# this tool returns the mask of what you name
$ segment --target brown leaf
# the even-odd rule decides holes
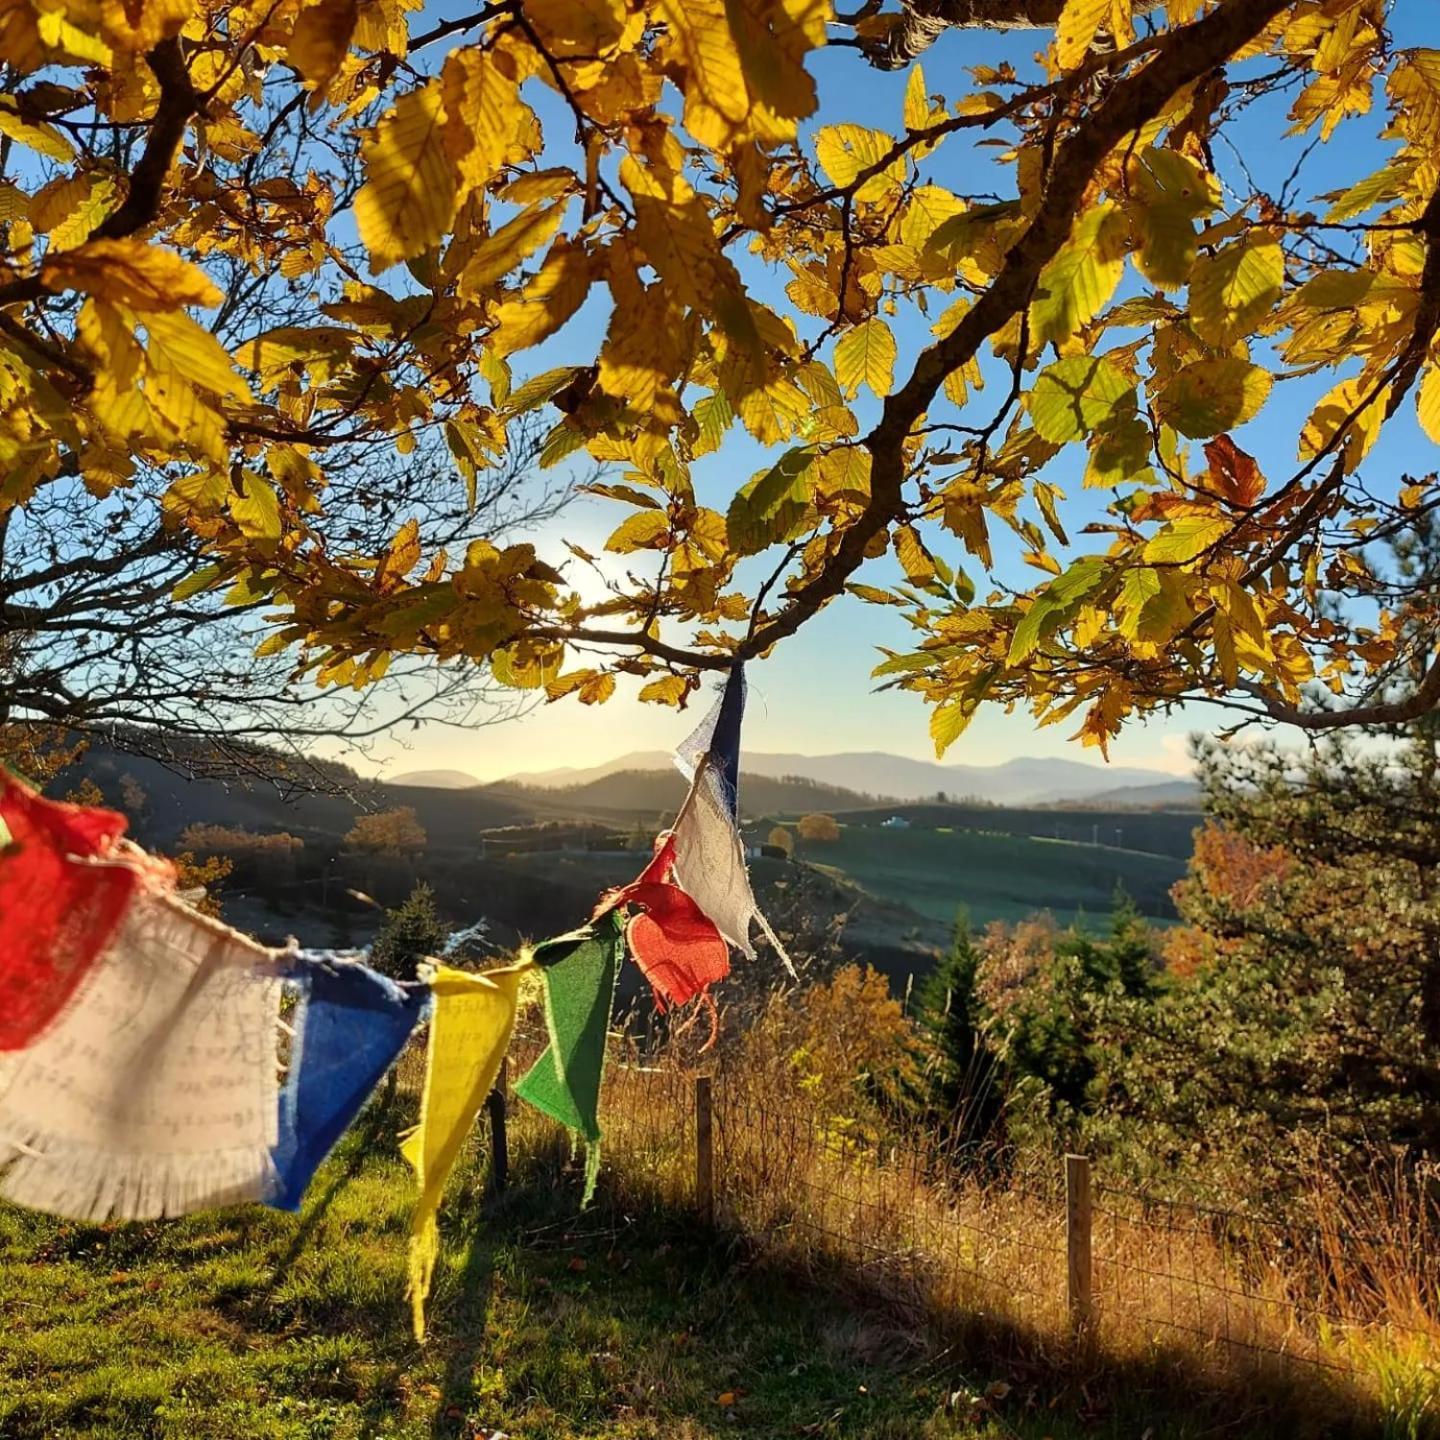
[[[1235,507],[1245,509],[1252,508],[1264,493],[1265,480],[1255,459],[1236,445],[1227,434],[1222,433],[1205,443],[1204,451],[1209,464],[1210,485]]]

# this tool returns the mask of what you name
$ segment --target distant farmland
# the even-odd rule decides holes
[[[968,830],[894,829],[846,824],[837,842],[797,842],[797,856],[817,866],[834,867],[871,894],[904,905],[934,919],[949,922],[963,905],[977,927],[994,920],[1017,921],[1041,910],[1050,910],[1061,923],[1071,923],[1082,913],[1094,923],[1108,916],[1117,884],[1121,884],[1147,916],[1164,921],[1175,917],[1168,889],[1185,871],[1185,862],[1175,857],[1097,845]]]

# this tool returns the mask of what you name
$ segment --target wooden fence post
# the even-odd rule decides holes
[[[1065,1158],[1066,1192],[1067,1274],[1068,1307],[1073,1330],[1078,1335],[1088,1331],[1093,1320],[1092,1270],[1093,1266],[1092,1233],[1092,1188],[1090,1160],[1085,1156],[1069,1154]]]
[[[491,1188],[497,1192],[504,1191],[508,1183],[507,1089],[508,1083],[508,1060],[502,1059],[495,1083],[486,1100],[491,1130]]]
[[[696,1137],[695,1170],[696,1203],[702,1221],[709,1226],[714,1223],[714,1172],[712,1106],[712,1084],[710,1076],[697,1076],[695,1080],[695,1127]]]

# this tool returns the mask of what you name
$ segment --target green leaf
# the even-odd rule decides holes
[[[1261,231],[1197,261],[1190,277],[1190,314],[1194,330],[1210,344],[1223,347],[1250,333],[1273,307],[1282,290],[1285,274],[1283,250],[1274,237]]]
[[[1094,432],[1083,482],[1087,488],[1110,487],[1124,483],[1154,483],[1154,473],[1149,464],[1153,437],[1149,427],[1134,411],[1117,410]]]
[[[1099,586],[1109,573],[1109,567],[1103,557],[1080,558],[1037,595],[1013,632],[1007,663],[1013,666],[1027,659],[1082,600]]]
[[[1163,290],[1177,289],[1187,282],[1198,250],[1194,221],[1214,209],[1220,193],[1215,179],[1177,151],[1150,147],[1139,151],[1128,171],[1132,200],[1128,210],[1140,244],[1134,258],[1137,268],[1146,279]]]
[[[1116,601],[1116,607],[1121,616],[1119,626],[1121,634],[1132,640],[1161,644],[1170,640],[1192,617],[1188,602],[1189,584],[1184,574],[1174,569],[1158,570],[1146,567],[1127,570]]]
[[[1221,541],[1232,529],[1232,521],[1223,515],[1192,515],[1178,518],[1147,542],[1143,553],[1146,561],[1174,565],[1188,563]]]
[[[1026,402],[1036,432],[1051,443],[1060,444],[1081,439],[1096,429],[1115,413],[1133,409],[1134,386],[1116,366],[1102,357],[1078,356],[1060,360],[1048,367],[1036,378]]]
[[[1098,314],[1114,293],[1123,271],[1124,239],[1128,227],[1119,209],[1110,203],[1091,208],[1078,223],[1070,239],[1043,270],[1039,278],[1036,298],[1030,306],[1030,329],[1034,343],[1064,342]]]
[[[755,477],[736,493],[726,517],[727,538],[732,549],[743,555],[758,553],[774,543],[791,538],[807,518],[814,477],[814,451],[809,447],[796,447],[786,452],[770,470]]]
[[[1156,399],[1156,409],[1163,421],[1188,438],[1207,438],[1245,423],[1259,412],[1269,395],[1273,378],[1266,370],[1239,357],[1225,356],[1190,364],[1165,385]]]

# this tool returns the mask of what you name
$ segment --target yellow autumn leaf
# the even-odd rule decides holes
[[[689,692],[690,684],[682,675],[669,675],[646,684],[639,692],[639,699],[644,702],[662,703],[677,706],[682,702]]]
[[[229,458],[229,447],[223,419],[215,409],[180,372],[168,366],[152,366],[144,377],[144,397],[153,413],[168,425],[173,441],[186,455],[208,458],[218,467],[226,464]],[[164,426],[154,430],[157,437],[164,434]],[[145,429],[155,429],[147,423]]]
[[[461,297],[469,297],[494,284],[553,238],[561,223],[568,203],[568,197],[550,205],[537,205],[526,208],[478,244],[460,275],[457,288]]]
[[[496,328],[490,338],[490,350],[502,357],[537,344],[559,330],[583,304],[591,285],[592,275],[589,257],[581,245],[562,239],[552,248],[539,272],[519,295],[509,298],[496,309]]]
[[[1431,440],[1440,445],[1440,365],[1432,365],[1425,374],[1418,391],[1417,404],[1419,422]]]
[[[39,276],[50,291],[79,290],[140,312],[177,310],[190,305],[209,307],[219,305],[224,297],[218,288],[200,268],[165,248],[133,238],[91,240],[61,254],[47,253]]]
[[[883,398],[891,392],[897,349],[895,339],[886,325],[877,317],[873,317],[844,334],[835,345],[834,360],[835,377],[847,396],[854,396],[862,383],[868,386],[877,397]]]
[[[680,50],[690,72],[690,84],[686,90],[687,122],[691,109],[702,105],[728,121],[739,122],[746,119],[750,108],[750,98],[739,54],[734,44],[722,0],[658,0],[656,10],[664,18],[668,32]]]
[[[149,340],[148,351],[152,365],[168,366],[190,382],[212,391],[244,398],[248,395],[247,388],[235,370],[233,360],[214,336],[182,310],[163,312],[151,312],[145,316],[145,326]]]
[[[325,91],[339,71],[350,44],[359,12],[358,0],[319,0],[301,12],[295,23],[286,52],[287,60],[301,76],[310,90]]]
[[[74,160],[75,150],[69,140],[53,126],[47,123],[29,120],[20,114],[18,103],[13,95],[0,94],[0,133],[53,160],[64,163]]]
[[[926,128],[930,117],[930,105],[922,66],[917,62],[911,67],[907,82],[903,111],[903,122],[907,130],[912,132]]]
[[[499,172],[514,148],[528,149],[522,138],[533,125],[533,111],[521,100],[515,74],[506,72],[494,55],[477,47],[467,47],[450,54],[440,76],[444,111],[444,144],[459,176],[459,198],[473,190],[486,186]]]
[[[1196,261],[1190,277],[1190,315],[1195,331],[1209,343],[1220,346],[1250,332],[1272,309],[1282,290],[1285,276],[1284,253],[1276,238],[1267,232],[1257,232]]]
[[[277,542],[281,537],[283,530],[278,500],[274,490],[260,477],[249,471],[243,471],[239,477],[238,490],[233,488],[227,498],[230,513],[244,535],[253,539]]]
[[[897,528],[893,537],[894,549],[908,580],[915,584],[925,584],[935,577],[936,569],[935,563],[913,526],[905,525]]]
[[[962,698],[941,702],[930,712],[929,729],[935,748],[936,759],[941,759],[949,748],[967,727],[977,708],[973,702],[968,702]]]
[[[444,112],[439,84],[433,81],[403,95],[382,120],[362,149],[368,179],[355,197],[355,215],[360,237],[370,254],[371,272],[378,274],[398,262],[418,255],[438,243],[454,218],[457,197],[455,172],[444,141]]]
[[[1063,69],[1073,69],[1085,59],[1100,29],[1109,20],[1112,0],[1066,0],[1056,27],[1056,53],[1058,62]]]
[[[1356,469],[1379,437],[1390,386],[1376,386],[1374,381],[1360,376],[1337,384],[1318,402],[1302,430],[1299,447],[1299,458],[1307,459],[1336,448],[1337,435],[1343,430],[1343,436],[1338,443],[1344,471],[1348,474]]]
[[[578,689],[578,697],[581,704],[592,705],[606,703],[613,695],[616,688],[615,676],[608,672],[603,672],[584,681]]]

